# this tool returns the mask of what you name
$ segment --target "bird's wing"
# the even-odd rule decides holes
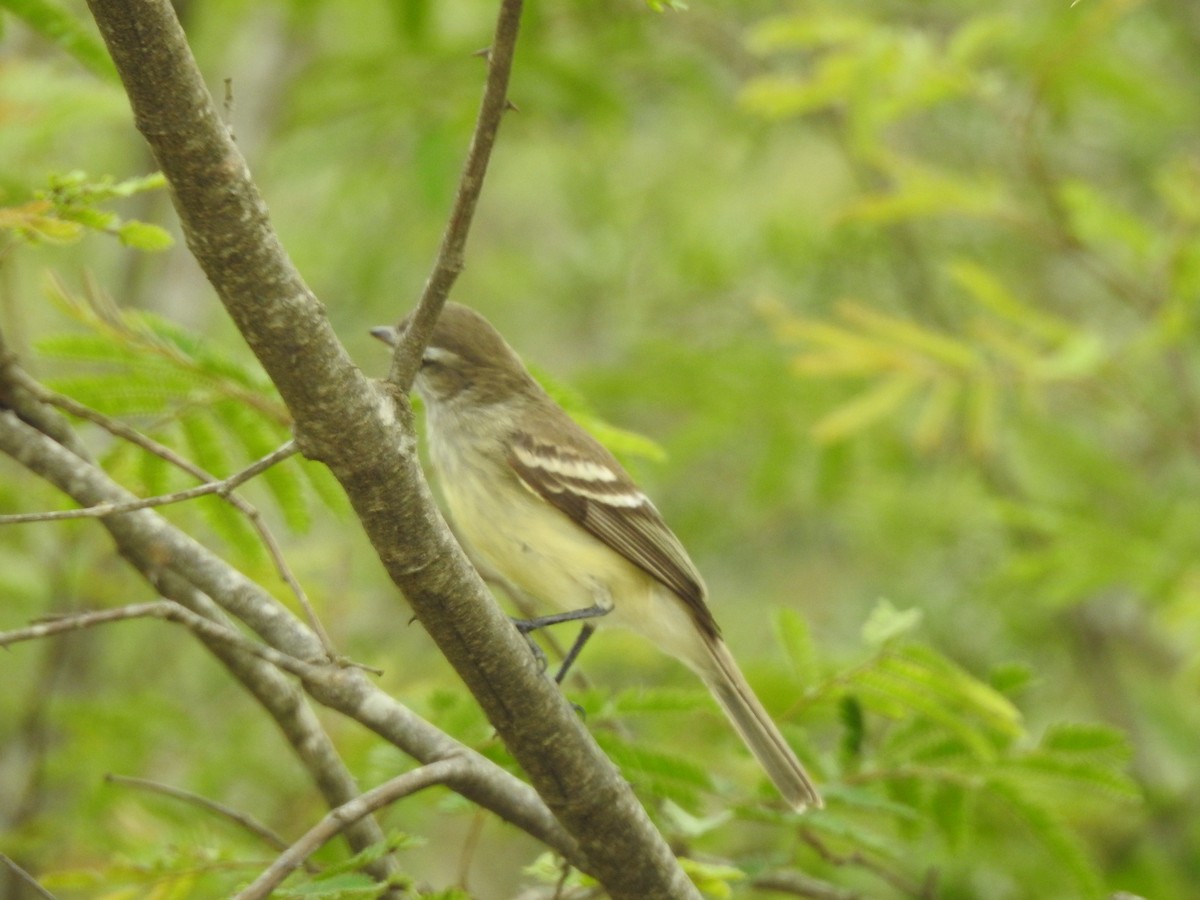
[[[522,430],[514,434],[507,461],[524,486],[559,510],[599,540],[654,577],[681,598],[699,627],[714,638],[720,632],[705,601],[705,588],[701,577],[682,545],[648,498],[641,492],[613,456],[597,442],[572,429],[568,440],[540,441]],[[574,447],[587,437],[587,446]]]

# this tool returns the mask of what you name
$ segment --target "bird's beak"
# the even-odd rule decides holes
[[[370,334],[390,346],[395,347],[397,340],[397,329],[392,326],[379,326],[371,329]]]

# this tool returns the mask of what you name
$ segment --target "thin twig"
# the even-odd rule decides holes
[[[171,600],[159,600],[110,609],[62,616],[24,628],[0,633],[0,647],[99,625],[139,618],[158,618],[182,624],[200,636],[229,645],[260,658],[283,670],[304,680],[318,680],[327,671],[326,667],[299,659],[249,639],[234,629],[200,615]]]
[[[206,482],[196,487],[118,504],[106,503],[79,509],[4,515],[0,515],[0,526],[5,525],[87,518],[99,518],[136,510],[168,505],[214,494],[226,498],[231,491],[282,460],[294,455],[297,451],[294,441],[289,441],[279,448],[248,467],[224,479]]]
[[[310,855],[339,833],[349,824],[399,799],[436,784],[446,783],[462,772],[462,760],[457,757],[437,761],[405,773],[332,810],[315,826],[293,844],[249,886],[235,896],[235,900],[263,900],[296,868]]]
[[[509,107],[507,91],[522,7],[522,0],[502,0],[492,43],[487,53],[488,72],[478,117],[455,199],[435,262],[407,331],[398,337],[388,380],[407,393],[410,388],[440,312],[456,279],[463,269],[463,253],[501,119]]]
[[[798,872],[785,871],[766,874],[752,879],[751,886],[757,890],[808,898],[812,900],[862,900],[864,895],[857,891],[843,888]]]
[[[44,887],[29,873],[20,866],[13,860],[5,854],[0,853],[0,863],[3,863],[40,896],[46,900],[56,900],[55,895],[50,892]]]
[[[107,773],[103,779],[108,783],[137,788],[170,797],[212,812],[235,823],[258,837],[273,848],[282,851],[287,849],[289,844],[283,837],[250,815],[193,792],[166,784],[136,777]],[[306,861],[305,866],[311,871],[320,871],[318,867]]]
[[[487,816],[484,810],[477,810],[470,823],[459,858],[458,873],[456,880],[456,886],[464,892],[469,893],[469,873],[479,842],[482,832],[487,820]]]
[[[857,850],[849,853],[839,853],[833,850],[810,830],[802,829],[799,834],[802,840],[815,850],[822,859],[837,866],[855,866],[867,870],[903,893],[924,900],[932,900],[936,895],[935,879],[930,875],[921,883],[917,883],[904,874],[896,872]]]
[[[181,469],[206,484],[220,484],[224,482],[196,464],[124,423],[109,417],[73,399],[49,389],[17,367],[12,367],[8,377],[39,400],[92,423]],[[330,659],[339,659],[333,643],[311,604],[303,588],[292,572],[279,545],[256,507],[233,492],[232,487],[214,492],[245,516],[265,546],[281,578],[292,592]],[[247,475],[246,480],[298,451],[295,441],[291,439],[272,454],[242,473],[249,472],[262,463],[280,453],[273,462]]]
[[[170,618],[170,613],[167,607],[173,605],[170,601],[160,600],[104,610],[52,617],[25,628],[0,633],[0,648],[25,641],[34,640],[104,624],[138,618]]]

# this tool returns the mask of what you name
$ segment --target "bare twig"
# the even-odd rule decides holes
[[[44,887],[29,873],[20,866],[13,860],[5,854],[0,853],[0,862],[7,866],[13,873],[30,887],[37,895],[45,900],[56,900],[55,896]]]
[[[807,898],[814,900],[861,900],[865,896],[857,891],[843,888],[798,872],[787,871],[765,874],[752,879],[751,886],[757,890]]]
[[[215,494],[225,499],[231,491],[282,460],[298,452],[293,441],[289,441],[275,451],[246,468],[222,480],[210,481],[195,487],[161,495],[139,499],[120,504],[107,503],[79,509],[0,515],[0,525],[18,524],[88,518],[99,518],[130,511],[174,504],[203,496]]]
[[[138,604],[133,604],[111,609],[52,617],[25,628],[0,633],[0,648],[24,641],[33,640],[104,624],[138,618],[152,617],[157,618],[169,618],[169,607],[176,605],[167,601],[154,601]]]
[[[469,892],[469,872],[487,819],[481,809],[473,816],[463,843],[459,858],[456,886],[464,892]]]
[[[288,673],[305,680],[319,679],[325,670],[324,666],[305,661],[251,640],[232,628],[198,614],[172,600],[160,600],[103,610],[62,616],[21,629],[0,633],[0,647],[99,625],[139,618],[156,618],[179,623],[203,638],[214,641],[257,657]]]
[[[486,52],[488,73],[477,121],[453,206],[434,265],[406,334],[399,335],[388,380],[407,393],[418,370],[422,354],[432,334],[436,321],[454,283],[464,267],[463,252],[500,123],[509,106],[507,90],[522,8],[522,0],[502,0],[492,44]]]
[[[311,854],[351,823],[399,799],[436,784],[447,783],[463,773],[463,761],[458,758],[450,758],[429,764],[403,774],[330,811],[323,819],[290,847],[248,887],[235,896],[235,900],[262,900]]]
[[[802,840],[815,850],[822,859],[837,866],[853,866],[867,870],[899,891],[920,900],[932,900],[936,895],[936,880],[932,870],[922,882],[917,882],[902,873],[893,870],[857,850],[849,853],[838,853],[831,848],[811,830],[803,829],[798,833]]]
[[[107,783],[137,788],[176,799],[214,813],[233,822],[258,837],[273,848],[283,851],[287,849],[289,845],[285,839],[267,826],[248,814],[190,791],[151,780],[109,773],[103,777]],[[309,871],[319,871],[318,867],[312,865]]]

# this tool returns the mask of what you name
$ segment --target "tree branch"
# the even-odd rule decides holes
[[[760,875],[752,880],[751,885],[756,890],[783,894],[815,900],[863,900],[864,895],[857,891],[843,888],[798,872],[785,871]]]
[[[409,391],[439,315],[453,285],[464,266],[464,248],[502,117],[510,107],[507,90],[522,8],[522,0],[502,0],[491,47],[486,52],[488,72],[480,109],[453,206],[433,268],[406,333],[399,335],[388,380],[405,393]]]
[[[204,496],[213,495],[227,496],[232,490],[284,459],[297,452],[294,442],[290,441],[250,466],[224,479],[209,481],[195,487],[157,496],[136,499],[122,504],[107,503],[79,509],[0,515],[0,526],[6,525],[88,518],[101,518],[119,513],[173,504]]]
[[[167,618],[169,602],[164,601],[154,601],[146,603],[133,604],[117,608],[62,616],[56,616],[25,628],[0,632],[0,647],[6,647],[19,642],[34,640],[108,623],[146,617]]]
[[[56,900],[55,896],[44,887],[29,873],[20,866],[13,860],[5,854],[0,853],[0,862],[9,868],[14,874],[31,888],[37,895],[45,900]]]
[[[411,406],[401,390],[382,391],[353,366],[330,328],[325,311],[301,279],[270,226],[264,204],[203,83],[174,13],[166,0],[88,0],[129,96],[136,122],[167,177],[187,242],[241,333],[278,388],[294,419],[298,445],[307,456],[325,462],[344,488],[388,574],[404,592],[419,620],[480,702],[493,726],[566,829],[577,839],[585,867],[616,898],[698,897],[697,893],[623,779],[583,728],[562,696],[537,669],[523,641],[484,588],[441,518],[419,468]]]
[[[285,839],[252,816],[200,795],[180,788],[141,778],[108,773],[103,777],[107,783],[136,788],[176,799],[201,808],[227,819],[253,834],[276,850],[286,850],[289,845]]]
[[[460,759],[446,759],[405,773],[371,790],[365,792],[354,800],[332,810],[316,825],[291,846],[249,886],[235,896],[235,900],[263,900],[293,871],[325,843],[355,821],[401,798],[437,784],[452,784],[456,776],[461,774],[462,767]]]

